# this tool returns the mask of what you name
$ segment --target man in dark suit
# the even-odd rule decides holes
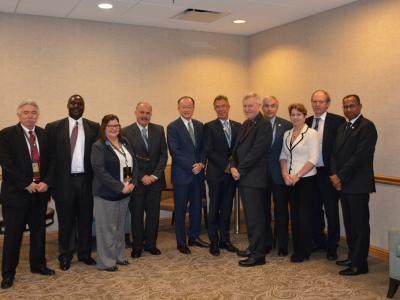
[[[311,97],[311,104],[315,115],[306,118],[306,122],[309,127],[313,128],[318,132],[320,143],[320,158],[316,166],[317,170],[315,195],[313,198],[313,210],[312,215],[314,251],[326,249],[327,253],[326,256],[328,260],[337,260],[337,250],[340,237],[340,230],[338,200],[339,198],[338,192],[333,187],[330,182],[329,176],[332,175],[330,171],[330,165],[331,155],[338,127],[346,121],[342,116],[327,112],[331,101],[329,94],[324,90],[315,90]],[[327,237],[325,234],[325,221],[324,212],[325,212],[327,223]]]
[[[92,145],[97,140],[99,129],[99,124],[82,118],[85,106],[84,99],[79,95],[73,95],[69,98],[67,106],[69,113],[69,117],[47,124],[46,129],[50,145],[50,151],[51,159],[55,167],[54,174],[54,185],[51,191],[56,205],[59,227],[58,237],[60,254],[59,257],[60,269],[64,271],[69,269],[73,255],[76,235],[77,232],[77,252],[78,260],[83,262],[88,265],[96,265],[95,261],[91,256],[93,211],[92,180],[92,170],[90,160],[90,156]]]
[[[278,243],[278,256],[288,256],[288,243],[289,239],[288,224],[289,220],[288,199],[285,190],[285,185],[282,177],[279,159],[283,142],[283,134],[288,130],[292,128],[292,124],[283,118],[277,117],[277,113],[279,106],[278,100],[273,96],[263,98],[263,103],[262,110],[267,121],[271,122],[272,130],[272,144],[268,164],[268,174],[266,196],[266,214],[267,220],[266,235],[266,249],[268,253],[273,246],[273,236],[271,226],[271,195],[274,202],[274,238]]]
[[[332,172],[331,181],[336,190],[341,191],[341,201],[348,248],[348,259],[335,262],[341,266],[346,266],[347,268],[339,272],[340,275],[356,275],[368,273],[368,264],[367,260],[370,242],[369,209],[369,194],[375,191],[375,186],[373,166],[374,153],[377,140],[377,132],[374,123],[362,116],[361,111],[362,106],[358,95],[348,95],[343,98],[343,108],[344,114],[348,122],[343,124],[339,127],[333,149],[331,166]]]
[[[204,191],[204,170],[205,158],[203,144],[203,124],[196,120],[192,119],[195,105],[194,99],[188,96],[183,96],[178,101],[178,110],[180,114],[179,118],[168,125],[167,130],[167,138],[169,150],[172,158],[171,177],[174,189],[175,227],[177,243],[177,249],[184,254],[191,254],[190,250],[188,246],[207,247],[209,244],[199,238],[201,227],[201,220],[202,198]],[[189,204],[189,216],[190,220],[188,236],[188,243],[186,243],[185,218],[188,202]]]
[[[157,248],[156,243],[158,231],[160,208],[161,191],[165,186],[164,171],[168,157],[167,148],[163,127],[156,124],[150,123],[152,112],[152,106],[146,102],[139,102],[135,109],[136,122],[124,128],[122,132],[123,136],[127,139],[133,150],[138,164],[138,174],[139,182],[132,194],[129,206],[131,214],[131,227],[133,238],[132,252],[131,255],[134,259],[140,257],[143,249],[153,255],[160,255],[161,251]],[[145,226],[143,221],[144,217],[144,212],[146,213]]]
[[[2,259],[2,276],[1,289],[10,288],[13,284],[17,266],[19,261],[20,248],[23,234],[27,223],[30,230],[30,253],[29,257],[31,272],[46,275],[54,275],[56,272],[46,267],[45,250],[45,224],[47,204],[50,199],[48,189],[51,185],[52,175],[52,169],[49,165],[48,152],[48,144],[43,129],[35,125],[39,114],[38,105],[32,101],[24,101],[18,107],[17,115],[19,119],[19,124],[0,130],[0,163],[2,170],[2,183],[0,197],[5,228]]]
[[[245,96],[243,100],[243,110],[247,119],[243,124],[237,138],[230,161],[231,168],[230,170],[233,178],[239,182],[239,192],[244,206],[249,243],[249,255],[247,259],[239,261],[239,265],[243,267],[250,267],[265,264],[266,246],[266,224],[265,191],[267,184],[268,162],[272,139],[272,128],[270,123],[264,118],[260,112],[262,102],[259,96],[255,92]]]
[[[208,235],[211,243],[209,251],[212,255],[216,256],[220,255],[220,248],[225,249],[230,252],[236,252],[237,248],[232,245],[230,238],[230,225],[232,208],[236,185],[230,173],[229,159],[240,128],[241,124],[235,121],[229,119],[229,112],[230,106],[227,96],[219,95],[214,100],[214,108],[217,114],[217,119],[205,124],[204,129],[204,148],[207,160],[206,178],[208,183],[210,203],[209,203],[208,226]]]

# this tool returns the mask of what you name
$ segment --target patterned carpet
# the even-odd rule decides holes
[[[192,248],[192,255],[187,256],[177,253],[173,229],[168,225],[161,225],[158,245],[162,252],[162,256],[152,256],[146,253],[138,260],[130,259],[130,265],[120,268],[118,272],[101,272],[74,260],[71,269],[65,272],[59,271],[57,257],[57,243],[54,239],[47,242],[47,253],[48,265],[56,270],[56,276],[49,278],[30,273],[27,254],[28,246],[24,245],[14,285],[11,289],[0,291],[0,299],[147,299],[316,299],[385,299],[388,283],[388,265],[374,258],[370,259],[370,274],[350,278],[337,275],[340,268],[325,259],[323,253],[314,254],[308,262],[297,264],[290,263],[288,258],[277,257],[275,252],[268,256],[267,265],[251,268],[238,268],[238,257],[223,250],[220,257],[213,257],[208,253],[208,249]],[[234,235],[233,243],[243,248],[247,245],[245,234]],[[396,299],[400,300],[400,290]],[[127,256],[131,252],[127,248]]]

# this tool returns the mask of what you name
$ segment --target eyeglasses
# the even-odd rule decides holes
[[[107,128],[112,129],[110,128],[115,129],[120,128],[120,127],[119,123],[118,125],[106,125]]]

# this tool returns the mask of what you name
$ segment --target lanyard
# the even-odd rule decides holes
[[[120,148],[115,147],[113,143],[110,141],[111,146],[123,156],[125,160],[126,167],[128,167],[128,160],[127,160],[125,151],[123,150],[122,143]]]
[[[30,153],[31,159],[33,162],[33,151],[34,145],[31,141],[29,136],[26,134],[25,129],[23,132],[25,137],[28,142],[30,146]],[[32,133],[35,137],[36,142],[37,144],[37,136],[35,136],[33,130]]]

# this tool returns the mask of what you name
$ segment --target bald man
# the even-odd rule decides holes
[[[156,244],[159,222],[161,192],[165,185],[164,171],[166,166],[167,158],[167,146],[163,127],[156,124],[150,123],[152,114],[152,106],[146,102],[139,102],[136,107],[135,112],[136,122],[124,128],[122,131],[123,136],[127,139],[135,154],[138,165],[139,172],[138,176],[139,182],[132,194],[129,206],[131,214],[131,221],[133,241],[131,257],[135,258],[140,258],[143,249],[153,255],[160,255],[161,253]],[[144,223],[144,212],[147,214]]]

